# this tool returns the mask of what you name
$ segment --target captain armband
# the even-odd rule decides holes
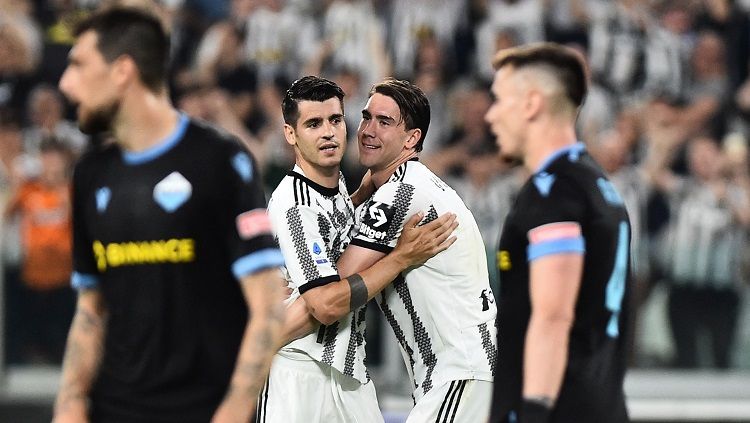
[[[362,306],[367,303],[368,297],[368,291],[363,279],[360,275],[355,273],[347,278],[349,284],[350,290],[350,311],[354,311]]]

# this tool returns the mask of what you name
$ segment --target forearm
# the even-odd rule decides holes
[[[250,402],[246,404],[253,404],[259,393],[267,375],[274,355],[278,349],[281,339],[281,332],[284,322],[284,312],[282,303],[270,304],[265,310],[253,310],[252,317],[248,323],[241,344],[235,368],[227,395],[227,399],[234,398],[242,398]]]
[[[354,282],[353,274],[346,278],[329,284],[319,289],[316,294],[323,297],[317,301],[317,307],[308,301],[308,309],[318,322],[328,325],[338,320],[354,309],[359,307],[365,303],[352,304],[352,289],[349,282]],[[370,300],[394,280],[400,273],[408,267],[408,263],[398,254],[389,254],[381,259],[365,270],[356,274],[362,279],[366,289],[366,300]]]
[[[526,334],[524,357],[524,382],[523,394],[524,398],[548,398],[553,401],[557,398],[562,382],[567,362],[570,322],[565,320],[557,320],[541,318],[536,318],[532,315]]]
[[[315,331],[320,324],[310,313],[304,298],[300,296],[286,309],[286,316],[282,333],[282,340],[280,345],[284,346],[293,341]]]
[[[367,288],[367,300],[372,299],[409,267],[409,263],[398,254],[392,253],[387,255],[365,270],[359,273],[363,280]]]
[[[85,406],[92,383],[98,371],[103,353],[103,343],[105,327],[105,318],[103,314],[83,307],[78,307],[72,323],[67,342],[62,371],[61,386],[55,402],[55,415],[62,414],[70,411],[72,407]]]

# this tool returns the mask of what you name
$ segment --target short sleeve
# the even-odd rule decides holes
[[[95,201],[95,196],[102,197],[108,195],[107,189],[102,187],[98,193],[91,192],[91,185],[86,166],[87,162],[83,161],[76,166],[73,176],[72,209],[73,241],[73,271],[71,275],[71,286],[78,290],[98,288],[100,272],[93,252],[98,248],[103,250],[103,246],[94,243],[88,233],[85,216],[88,201]]]
[[[335,264],[330,261],[328,247],[321,233],[319,222],[319,210],[309,206],[296,204],[290,207],[282,208],[271,207],[271,214],[279,245],[286,263],[287,271],[291,280],[301,294],[313,288],[321,286],[340,280]]]
[[[283,257],[273,238],[270,220],[267,213],[265,195],[255,161],[249,152],[236,143],[232,143],[232,148],[226,162],[222,167],[228,172],[229,184],[229,190],[226,194],[229,198],[230,209],[231,229],[227,231],[226,240],[233,258],[232,271],[237,279],[265,269],[284,265]]]
[[[585,241],[583,235],[582,223],[586,221],[586,199],[581,189],[568,179],[558,178],[551,174],[532,175],[533,186],[527,194],[530,198],[528,207],[521,207],[520,211],[526,216],[526,233],[528,240],[527,258],[529,262],[541,257],[553,254],[572,253],[585,253]]]

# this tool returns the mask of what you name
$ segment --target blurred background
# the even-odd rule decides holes
[[[75,22],[102,5],[123,3],[150,8],[160,14],[173,35],[170,92],[175,104],[191,116],[213,122],[238,136],[258,158],[269,194],[295,160],[283,137],[280,101],[288,85],[301,75],[316,74],[335,80],[346,92],[345,108],[349,137],[353,139],[370,86],[387,75],[412,80],[425,91],[432,105],[432,119],[421,159],[456,189],[473,212],[483,233],[494,286],[495,250],[504,217],[526,175],[523,170],[502,161],[483,117],[490,104],[491,58],[498,49],[547,39],[579,49],[588,60],[592,86],[579,116],[578,135],[607,170],[626,201],[633,222],[634,310],[630,373],[626,385],[635,421],[750,421],[750,173],[748,143],[750,132],[750,0],[166,0],[162,1],[32,0],[0,0],[0,288],[0,421],[48,421],[75,299],[70,284],[70,168],[82,151],[108,139],[91,139],[78,132],[74,116],[56,86],[65,67]],[[411,405],[401,357],[375,306],[371,308],[367,352],[387,421],[401,421]],[[356,147],[352,144],[342,168],[353,190],[364,170],[358,166]]]

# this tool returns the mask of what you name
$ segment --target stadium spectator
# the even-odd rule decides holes
[[[19,186],[5,209],[5,218],[10,219],[16,214],[20,219],[22,254],[20,278],[25,291],[21,302],[23,309],[21,316],[24,322],[20,346],[26,359],[38,363],[61,363],[67,330],[73,315],[74,298],[68,286],[72,265],[71,207],[70,196],[70,175],[72,155],[67,146],[50,138],[39,146],[40,173],[38,177],[27,181]]]
[[[65,145],[75,157],[79,156],[86,147],[88,138],[80,132],[74,123],[64,118],[64,104],[60,92],[52,86],[42,83],[33,88],[27,100],[28,118],[29,123],[23,130],[24,142],[24,149],[27,153],[34,154],[39,152],[41,144],[48,140],[54,140]]]
[[[746,187],[727,180],[725,173],[725,160],[716,140],[700,136],[689,141],[686,152],[689,173],[687,177],[678,177],[668,169],[671,157],[667,155],[653,162],[650,171],[655,187],[665,192],[670,199],[672,214],[669,228],[662,246],[663,268],[669,287],[669,320],[676,348],[675,366],[681,368],[694,368],[704,365],[724,369],[730,367],[731,349],[735,338],[739,309],[739,292],[743,249],[747,244],[747,230],[750,225],[750,196]],[[700,362],[698,352],[704,343],[703,331],[709,334],[712,355],[709,363]]]

